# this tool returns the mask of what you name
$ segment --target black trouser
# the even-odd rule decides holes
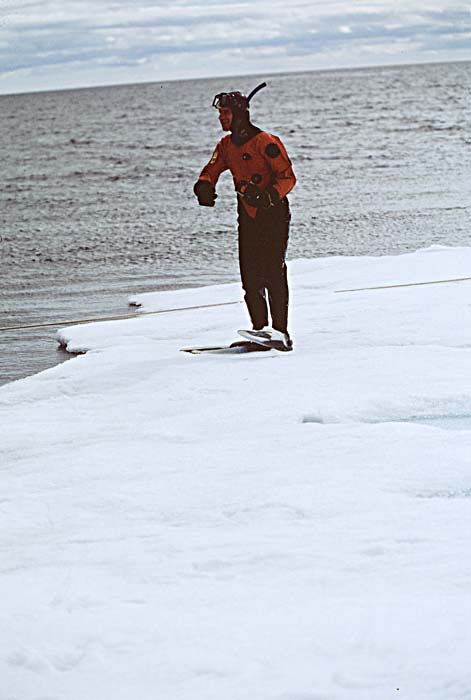
[[[273,328],[287,333],[288,305],[288,297],[287,270],[285,258],[289,235],[290,213],[288,202],[285,197],[278,205],[267,209],[259,209],[255,218],[249,217],[241,201],[238,206],[239,254],[240,272],[248,310],[254,328],[259,329],[269,324],[268,317],[267,292]]]

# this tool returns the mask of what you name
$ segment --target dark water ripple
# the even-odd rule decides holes
[[[216,114],[210,107],[213,94],[224,89],[250,90],[259,79],[252,77],[113,87],[0,97],[0,141],[3,177],[0,183],[0,322],[3,326],[125,312],[129,295],[134,292],[237,280],[235,203],[230,176],[222,176],[216,210],[199,210],[192,193],[193,182],[221,135]],[[469,245],[471,138],[470,118],[471,64],[464,63],[264,76],[270,87],[253,101],[253,121],[281,137],[288,147],[299,182],[291,198],[293,215],[290,257],[395,254],[435,244]],[[54,330],[0,333],[0,383],[30,374],[63,359],[55,350]]]

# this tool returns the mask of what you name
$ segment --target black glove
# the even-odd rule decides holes
[[[213,186],[209,181],[203,180],[198,180],[195,184],[193,190],[198,200],[199,206],[205,206],[212,207],[214,206],[217,195]]]
[[[245,202],[249,205],[258,208],[268,208],[275,205],[279,202],[279,196],[276,190],[270,187],[265,190],[262,189],[255,184],[251,182],[240,190]]]

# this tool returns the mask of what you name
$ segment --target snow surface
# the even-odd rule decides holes
[[[471,282],[337,294],[338,289],[470,276],[471,248],[432,248],[407,255],[375,258],[329,258],[291,263],[293,353],[194,356],[178,352],[181,347],[237,340],[235,329],[248,327],[244,304],[63,328],[57,336],[72,351],[89,351],[69,362],[0,388],[1,461],[0,700],[463,700],[471,697]],[[239,285],[140,295],[135,300],[146,310],[240,300]]]

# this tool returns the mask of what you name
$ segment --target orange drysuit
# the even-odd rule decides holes
[[[220,140],[210,160],[201,173],[199,179],[208,181],[215,187],[221,173],[227,170],[231,171],[236,191],[240,191],[244,184],[252,182],[263,190],[276,190],[276,199],[283,199],[294,187],[296,180],[290,161],[285,148],[279,138],[260,130],[250,140],[239,146],[232,140],[230,134]],[[251,218],[255,219],[258,209],[245,203],[241,197],[245,209]]]

